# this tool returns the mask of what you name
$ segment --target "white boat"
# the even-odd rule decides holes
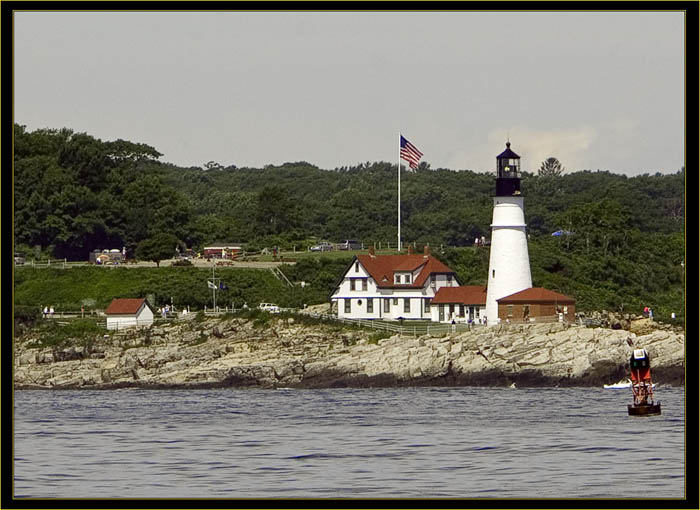
[[[631,380],[627,379],[626,381],[621,381],[617,383],[608,385],[603,385],[604,389],[624,389],[631,388],[632,384]],[[652,388],[656,388],[656,383],[652,383]]]

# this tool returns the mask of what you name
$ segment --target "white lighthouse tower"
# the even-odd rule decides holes
[[[489,324],[496,324],[498,320],[498,299],[532,287],[527,241],[526,226],[524,216],[524,199],[520,191],[520,157],[510,149],[510,142],[506,142],[506,151],[497,156],[497,171],[492,224],[490,256],[486,304],[486,316]]]

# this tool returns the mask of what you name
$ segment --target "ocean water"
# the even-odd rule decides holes
[[[457,387],[302,390],[215,389],[211,390],[16,391],[14,395],[14,498],[637,498],[642,480],[645,498],[683,498],[685,491],[684,388],[657,387],[656,398],[663,403],[660,417],[628,417],[626,405],[631,402],[630,391],[579,388],[523,389]]]

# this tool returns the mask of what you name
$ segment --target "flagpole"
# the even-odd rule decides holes
[[[397,251],[400,251],[401,247],[401,211],[400,207],[401,201],[401,180],[400,176],[401,156],[401,135],[399,132],[399,154],[397,167],[398,177],[398,221],[397,232],[398,236],[397,245]]]

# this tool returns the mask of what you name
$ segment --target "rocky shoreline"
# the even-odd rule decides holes
[[[187,322],[110,334],[66,348],[40,348],[30,332],[14,339],[14,389],[94,389],[147,388],[151,389],[244,387],[261,388],[305,388],[439,386],[488,386],[553,387],[582,386],[597,387],[626,378],[632,349],[645,347],[651,355],[654,379],[658,384],[681,385],[685,382],[684,332],[670,329],[654,329],[650,324],[637,321],[629,330],[559,324],[501,325],[437,337],[394,336],[382,339],[370,330],[350,330],[331,325],[305,325],[290,319],[271,319],[266,325],[238,317]]]

